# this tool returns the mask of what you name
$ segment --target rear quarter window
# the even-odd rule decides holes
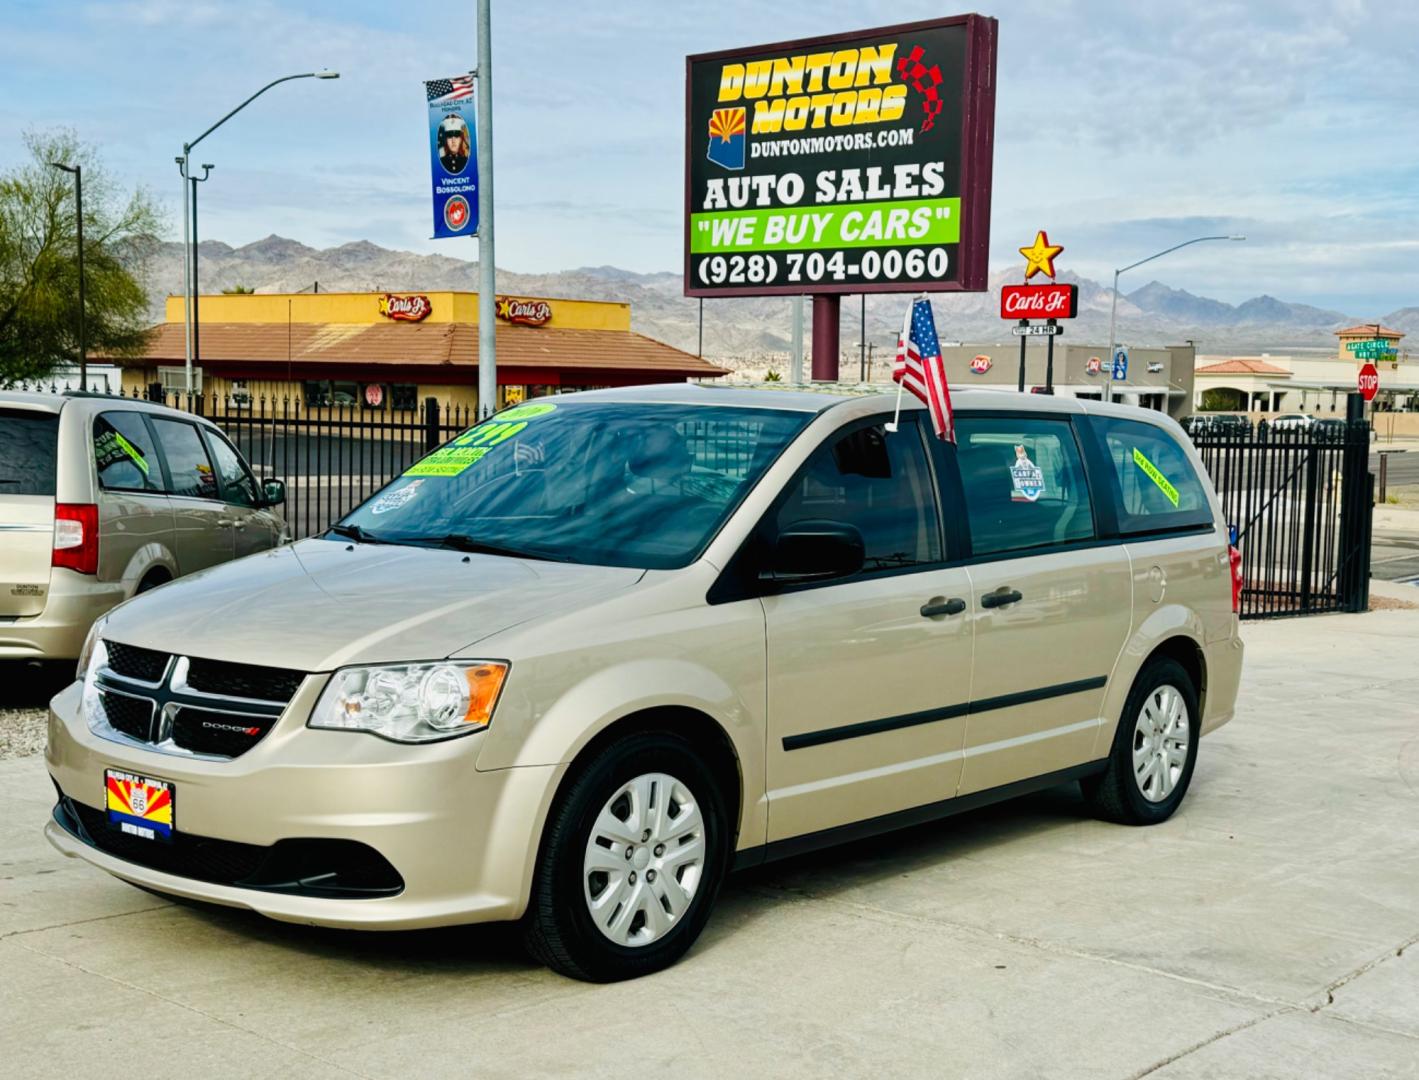
[[[56,469],[59,414],[21,409],[0,409],[0,497],[11,495],[55,496],[56,491]]]
[[[162,486],[159,463],[153,449],[151,436],[141,414],[136,411],[113,411],[100,414],[94,421],[93,444],[95,463],[101,487],[108,491],[161,492]]]
[[[1149,423],[1098,416],[1091,418],[1092,426],[1110,462],[1121,533],[1127,535],[1213,525],[1213,519],[1204,484],[1186,453],[1168,430]]]

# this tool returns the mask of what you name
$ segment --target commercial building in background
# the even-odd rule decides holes
[[[1300,412],[1311,414],[1345,414],[1346,395],[1356,390],[1359,369],[1367,362],[1373,363],[1380,375],[1380,391],[1375,403],[1376,412],[1419,410],[1419,359],[1401,346],[1404,332],[1371,323],[1336,330],[1337,351],[1326,354],[1258,355],[1234,357],[1201,357],[1196,371],[1194,402],[1196,410],[1257,413]],[[1371,360],[1359,357],[1348,347],[1354,342],[1384,340],[1393,351],[1394,358]]]
[[[418,293],[330,293],[213,295],[200,297],[200,367],[194,378],[194,390],[238,404],[263,399],[302,401],[307,407],[360,404],[373,409],[413,409],[428,396],[455,407],[477,408],[478,306],[476,293],[438,291]],[[632,331],[629,303],[511,296],[498,297],[497,353],[498,407],[533,397],[569,390],[714,378],[726,371],[702,359]],[[184,317],[182,297],[168,297],[165,322],[157,326],[141,358],[122,361],[124,393],[142,393],[158,385],[168,394],[184,390]]]
[[[1152,409],[1178,418],[1192,412],[1195,348],[1191,344],[1153,348],[1129,348],[1128,379],[1114,382],[1113,400]],[[1019,373],[1019,341],[991,345],[942,344],[948,379],[952,388],[1017,390]],[[1062,337],[1055,343],[1053,377],[1055,395],[1101,400],[1109,377],[1107,344],[1065,344]],[[1047,350],[1044,337],[1035,337],[1026,347],[1025,390],[1046,386]]]

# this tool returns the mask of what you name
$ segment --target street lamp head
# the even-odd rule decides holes
[[[50,162],[51,167],[59,169],[67,173],[74,174],[78,172],[78,167],[68,165],[61,162]]]
[[[1227,239],[1231,241],[1246,241],[1246,236],[1242,235],[1230,235]]]
[[[318,72],[314,73],[314,77],[318,79],[338,79],[340,76],[337,71],[323,70]]]
[[[211,170],[215,168],[215,164],[205,163],[201,167],[205,170]]]

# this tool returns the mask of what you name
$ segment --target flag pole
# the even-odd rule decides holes
[[[884,426],[886,433],[896,433],[899,429],[900,410],[903,390],[903,379],[899,376],[898,367],[904,362],[906,341],[910,330],[911,319],[914,306],[914,302],[909,306],[899,338],[893,375],[898,387],[893,421]],[[924,291],[921,296],[926,297]]]

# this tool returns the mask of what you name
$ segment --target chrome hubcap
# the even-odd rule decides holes
[[[700,883],[706,850],[703,817],[691,792],[683,783],[666,773],[643,774],[623,784],[604,805],[594,823],[585,851],[583,876],[584,898],[593,921],[609,939],[624,946],[641,946],[656,941],[670,931],[686,913]]]
[[[1141,794],[1151,802],[1164,801],[1174,790],[1181,777],[1187,758],[1191,734],[1187,707],[1181,693],[1172,685],[1164,685],[1155,689],[1148,697],[1139,713],[1133,735],[1132,758],[1135,781]]]

